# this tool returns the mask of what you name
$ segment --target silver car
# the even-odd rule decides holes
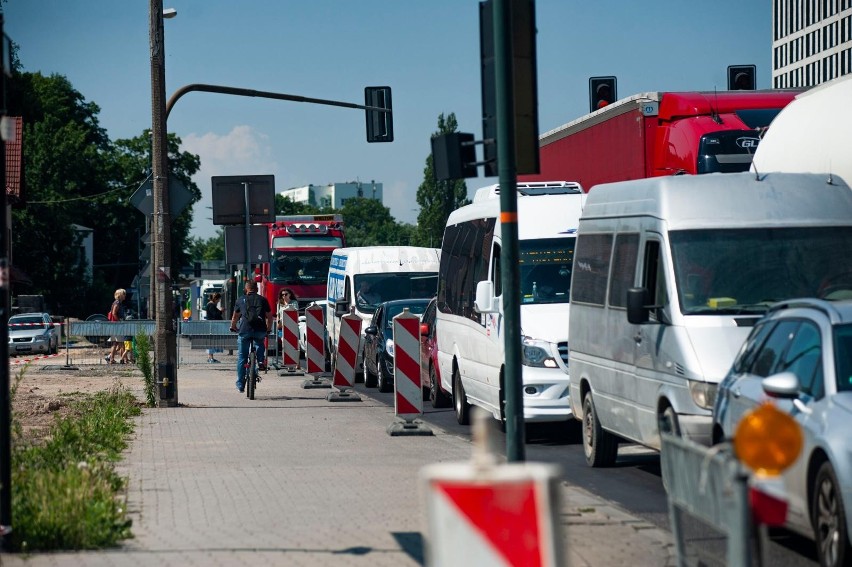
[[[9,321],[9,333],[8,349],[10,355],[35,353],[46,354],[57,354],[59,346],[59,333],[49,314],[45,313],[28,313],[10,316]]]
[[[846,512],[852,505],[852,355],[852,300],[832,301],[813,299],[800,299],[776,303],[754,327],[720,386],[714,409],[714,440],[718,442],[732,438],[739,422],[746,412],[770,398],[800,424],[804,439],[803,450],[796,462],[777,479],[760,482],[788,502],[786,527],[816,541],[820,564],[826,566],[852,565],[852,526]],[[846,288],[852,290],[852,280]]]

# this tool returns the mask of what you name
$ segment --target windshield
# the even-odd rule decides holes
[[[375,312],[376,306],[383,302],[399,299],[416,298],[429,299],[437,293],[438,274],[434,272],[407,272],[403,273],[362,274],[354,276],[355,296],[355,301],[360,311],[370,313]]]
[[[743,172],[749,170],[755,152],[760,142],[759,132],[755,130],[730,130],[703,135],[699,143],[697,170],[698,174],[717,172]]]
[[[291,285],[302,284],[326,284],[332,251],[318,252],[300,252],[273,250],[270,265],[270,281],[274,283]]]
[[[9,325],[24,326],[32,327],[33,326],[44,326],[45,323],[42,317],[11,317],[9,320]]]
[[[303,247],[328,248],[336,248],[343,247],[342,237],[330,235],[301,235],[297,237],[289,236],[273,236],[271,249],[278,249]]]
[[[818,228],[773,228],[671,231],[670,238],[676,283],[681,310],[684,314],[727,313],[763,313],[772,302],[799,297],[818,297],[828,299],[852,298],[852,256],[844,252],[852,248],[852,227],[824,227]]]
[[[551,238],[549,239],[523,240],[519,241],[519,263],[521,282],[521,300],[523,304],[548,303],[567,303],[569,299],[571,272],[575,242],[575,238]]]

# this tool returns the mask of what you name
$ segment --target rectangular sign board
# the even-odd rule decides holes
[[[249,239],[250,239],[249,262],[246,261],[246,234],[245,225],[239,226],[226,226],[225,231],[225,264],[269,263],[268,227],[262,225],[251,225]]]
[[[249,212],[248,224],[270,223],[275,222],[274,191],[274,175],[249,175],[245,176],[215,176],[211,178],[212,186],[213,225],[246,225],[246,196],[248,196]]]

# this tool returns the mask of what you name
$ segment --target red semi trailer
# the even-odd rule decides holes
[[[553,179],[569,179],[579,182],[587,192],[595,184],[667,175],[747,171],[763,131],[780,111],[803,90],[781,90],[701,92],[648,92],[622,99],[546,133],[540,137],[540,174],[519,176],[519,181],[537,181]]]

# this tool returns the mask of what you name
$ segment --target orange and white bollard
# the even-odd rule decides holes
[[[291,306],[287,306],[282,311],[282,338],[283,372],[279,372],[279,375],[299,375],[303,374],[299,366],[298,324],[298,310]]]
[[[319,305],[313,304],[305,309],[306,353],[306,363],[307,373],[313,377],[304,381],[302,387],[307,389],[314,388],[331,388],[330,382],[324,378],[328,376],[325,372],[325,325],[324,321],[325,309]]]

